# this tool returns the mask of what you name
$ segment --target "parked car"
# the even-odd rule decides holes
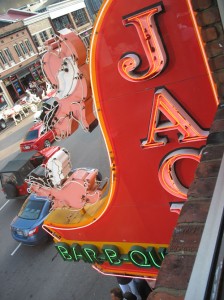
[[[23,199],[27,198],[28,194],[28,184],[25,180],[27,179],[29,173],[41,164],[45,164],[52,155],[61,148],[58,146],[51,146],[53,147],[46,148],[40,151],[21,152],[14,158],[10,161],[6,163],[0,171],[0,180],[3,191],[7,199]]]
[[[23,244],[32,246],[37,245],[46,241],[51,237],[47,232],[43,230],[42,225],[45,219],[49,213],[51,206],[51,202],[45,197],[39,197],[33,194],[31,194],[26,200],[23,205],[18,214],[13,220],[10,224],[12,237],[17,241],[23,243]]]
[[[55,140],[55,135],[53,130],[47,130],[43,122],[40,122],[31,127],[25,136],[24,140],[20,144],[20,148],[21,152],[23,152],[35,150],[42,150],[43,148],[50,147],[52,142]]]

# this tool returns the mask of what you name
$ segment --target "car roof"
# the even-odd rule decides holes
[[[30,194],[30,196],[28,198],[29,200],[34,201],[39,200],[50,201],[48,197],[40,196],[38,196],[34,194]]]
[[[11,172],[19,171],[29,160],[37,151],[30,151],[28,152],[21,152],[14,158],[7,163],[0,171],[0,173],[4,173]]]
[[[37,122],[39,123],[35,123],[29,130],[29,131],[36,130],[43,126],[45,124],[42,122]]]

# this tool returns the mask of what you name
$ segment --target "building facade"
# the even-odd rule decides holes
[[[41,75],[39,59],[39,55],[28,30],[21,20],[11,24],[2,28],[1,27],[0,40],[0,86],[2,95],[5,94],[4,99],[7,103],[7,105],[11,106],[24,94],[30,80],[34,80],[40,77]]]
[[[85,0],[85,4],[90,16],[92,20],[96,20],[95,19],[100,8],[102,4],[103,0]]]
[[[30,81],[43,79],[43,74],[41,66],[41,57],[46,51],[44,44],[45,41],[56,35],[57,32],[65,28],[70,28],[81,37],[87,48],[89,47],[90,39],[92,28],[92,22],[83,0],[73,0],[71,1],[65,1],[48,6],[44,12],[28,14],[24,17],[24,11],[21,11],[21,20],[20,17],[20,11],[11,9],[8,14],[0,15],[1,32],[0,37],[0,96],[2,100],[2,105],[0,101],[0,109],[6,106],[13,106],[17,100],[24,96],[26,88],[28,87]]]
[[[23,24],[27,27],[30,33],[32,39],[37,49],[39,54],[41,55],[46,51],[45,48],[44,44],[46,40],[50,39],[55,33],[54,29],[53,29],[51,21],[47,12],[43,12],[45,13],[38,14],[23,20]]]
[[[47,10],[49,14],[49,18],[51,19],[53,29],[57,32],[65,28],[70,28],[74,30],[80,37],[83,41],[87,48],[89,47],[92,28],[92,21],[85,4],[84,0],[74,0],[70,1],[65,1],[48,6]]]

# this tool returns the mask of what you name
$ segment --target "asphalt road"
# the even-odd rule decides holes
[[[38,300],[81,300],[85,299],[94,300],[105,300],[110,299],[110,289],[118,285],[113,277],[108,276],[104,276],[95,271],[90,265],[83,262],[75,263],[64,262],[55,250],[53,242],[49,242],[44,245],[30,247],[22,245],[12,239],[10,231],[10,223],[19,210],[23,202],[14,200],[7,201],[1,190],[0,193],[0,300],[25,300],[29,299]],[[91,133],[86,133],[80,129],[78,130],[70,137],[54,144],[65,148],[70,151],[73,167],[91,167],[98,168],[103,176],[109,176],[109,165],[104,143],[99,127]],[[26,131],[29,129],[33,122],[32,114],[16,126],[12,125],[4,131],[0,133],[0,168],[16,155],[19,151],[19,144]]]

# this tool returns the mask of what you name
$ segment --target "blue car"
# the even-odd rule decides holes
[[[17,216],[13,220],[11,224],[11,233],[13,238],[17,241],[27,245],[33,246],[41,243],[48,240],[49,236],[46,231],[43,230],[42,227],[44,220],[49,213],[51,207],[51,203],[48,198],[44,197],[38,197],[31,194],[26,200],[23,205]]]

